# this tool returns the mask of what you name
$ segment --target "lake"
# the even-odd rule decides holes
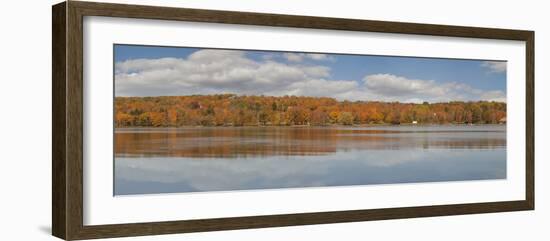
[[[430,182],[506,179],[506,125],[474,125],[412,126],[331,127],[200,127],[178,128],[121,128],[115,130],[115,195],[169,193],[315,187]]]

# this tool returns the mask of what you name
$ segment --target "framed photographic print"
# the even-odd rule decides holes
[[[53,134],[52,235],[69,240],[361,221],[513,211],[534,210],[534,32],[530,31],[238,12],[68,1],[53,6]]]

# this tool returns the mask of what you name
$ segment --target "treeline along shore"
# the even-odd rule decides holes
[[[504,123],[506,119],[506,103],[482,101],[474,102],[465,102],[457,101],[442,103],[422,103],[418,104],[410,103],[366,101],[339,101],[333,98],[288,96],[277,97],[269,96],[244,96],[229,94],[213,95],[174,96],[154,97],[115,97],[115,127],[171,127],[194,126],[301,126],[305,125],[314,126],[346,125],[387,124],[491,124]]]

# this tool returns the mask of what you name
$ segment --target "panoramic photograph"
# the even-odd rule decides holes
[[[317,53],[152,46],[115,44],[114,49],[114,195],[208,192],[371,185],[506,179],[506,61],[387,56],[330,53]]]

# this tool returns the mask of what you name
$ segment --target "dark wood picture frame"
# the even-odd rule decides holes
[[[496,212],[530,210],[534,208],[534,31],[529,31],[423,24],[317,17],[221,11],[85,2],[69,1],[52,6],[52,75],[53,83],[52,144],[52,232],[54,236],[68,240],[179,233],[239,229],[363,221]],[[83,22],[83,16],[100,16],[219,23],[307,28],[443,36],[525,41],[526,76],[526,176],[525,199],[497,202],[358,210],[241,217],[142,223],[87,226],[83,224]]]

